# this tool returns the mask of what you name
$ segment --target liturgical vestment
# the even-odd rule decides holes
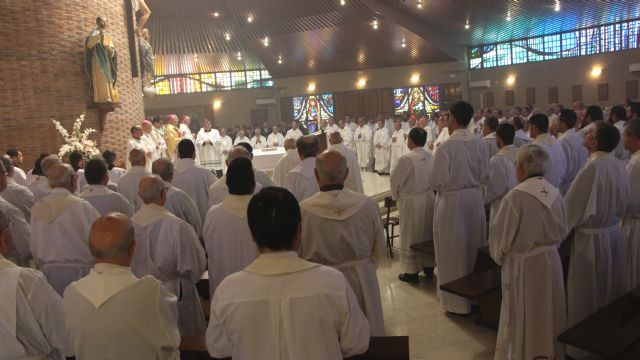
[[[284,186],[284,181],[289,171],[296,167],[301,161],[298,153],[296,149],[289,149],[284,156],[279,159],[274,168],[272,177],[274,182],[277,186]]]
[[[319,191],[319,187],[314,172],[316,164],[316,157],[311,157],[305,159],[286,175],[284,187],[292,193],[296,198],[300,202],[313,195]]]
[[[629,291],[640,285],[640,191],[636,190],[630,192],[630,199],[623,221],[623,232],[625,240],[625,253],[627,257],[626,265],[627,283],[626,289]],[[636,151],[631,157],[626,167],[629,175],[629,184],[640,185],[640,151]]]
[[[200,166],[196,165],[195,160],[188,158],[184,159],[179,159],[175,161],[175,168],[174,177],[172,181],[172,185],[184,191],[195,201],[203,223],[209,207],[208,202],[208,189],[217,179],[213,173]]]
[[[346,159],[348,169],[348,173],[344,183],[345,187],[353,191],[360,193],[364,193],[363,182],[359,165],[356,152],[344,145],[344,143],[330,145],[332,146],[328,149],[333,150],[340,152]]]

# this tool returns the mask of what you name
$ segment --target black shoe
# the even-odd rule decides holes
[[[433,279],[434,277],[434,268],[432,267],[424,267],[423,270],[424,273],[428,280],[429,279]]]
[[[397,277],[402,281],[410,283],[419,283],[419,278],[418,274],[413,274],[406,273],[398,275],[400,276]]]

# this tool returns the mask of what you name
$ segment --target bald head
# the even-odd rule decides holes
[[[138,188],[139,188],[139,194],[145,205],[146,204],[155,204],[163,207],[166,201],[165,184],[163,180],[159,176],[155,175],[148,175],[150,176],[145,176],[140,180]]]
[[[285,140],[284,145],[285,150],[295,150],[296,148],[296,140],[292,138],[289,138]]]
[[[315,172],[316,178],[320,187],[331,184],[343,184],[348,173],[346,158],[339,152],[334,150],[328,150],[319,155],[316,160],[316,165]]]
[[[95,220],[91,228],[89,236],[89,246],[91,253],[94,258],[96,263],[108,263],[126,266],[130,265],[131,260],[135,246],[135,234],[133,225],[126,215],[119,213],[110,213]]]
[[[174,165],[169,159],[165,158],[161,158],[154,161],[152,165],[152,173],[159,176],[163,180],[166,182],[170,182],[173,180],[174,170]]]
[[[143,151],[139,149],[134,149],[130,151],[129,156],[129,160],[132,166],[146,166],[146,160],[144,151]]]
[[[63,188],[67,189],[71,192],[76,192],[76,181],[75,174],[73,169],[70,165],[66,164],[57,164],[50,167],[48,171],[48,183],[51,188]]]
[[[52,154],[47,156],[41,161],[41,165],[44,176],[48,176],[48,170],[53,166],[57,164],[60,164],[61,162],[60,158],[56,155]]]
[[[342,143],[343,140],[341,135],[340,132],[336,132],[338,131],[330,133],[329,138],[330,144],[333,145]]]
[[[244,147],[240,146],[235,146],[229,153],[226,160],[226,165],[230,165],[233,160],[240,158],[246,158],[250,160],[251,160],[251,154]]]

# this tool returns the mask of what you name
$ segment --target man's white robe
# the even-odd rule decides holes
[[[351,121],[353,122],[347,122],[345,126],[348,126],[352,132],[352,133],[356,133],[355,132],[358,127],[358,126],[355,122]]]
[[[303,359],[307,360],[338,359],[355,355],[367,350],[371,333],[368,322],[361,310],[355,296],[343,274],[332,268],[302,260],[293,252],[278,252],[262,255],[242,271],[228,276],[219,286],[211,302],[211,314],[206,338],[209,355],[219,358],[275,360],[280,359]]]
[[[233,141],[231,137],[227,135],[223,136],[221,136],[221,138],[220,149],[222,154],[222,158],[223,174],[226,174],[227,168],[226,160],[229,152],[233,149]]]
[[[434,154],[439,146],[445,141],[449,138],[450,134],[449,135],[449,130],[446,126],[439,132],[438,136],[433,144],[433,149],[430,150],[431,153]]]
[[[436,149],[433,170],[428,178],[429,183],[438,193],[436,200],[434,222],[434,241],[437,263],[437,278],[438,286],[472,273],[478,249],[486,244],[486,222],[484,205],[479,186],[486,185],[490,177],[489,160],[483,140],[464,129],[457,129]],[[470,312],[470,301],[453,294],[438,291],[441,305],[444,310],[456,313],[466,314]]]
[[[151,275],[162,282],[165,288],[171,293],[178,296],[179,327],[181,336],[203,336],[206,326],[200,300],[195,285],[200,279],[206,268],[205,253],[195,232],[191,226],[184,221],[176,217],[164,208],[154,204],[145,204],[131,219],[134,225],[137,243],[131,265],[132,272],[137,276]]]
[[[342,143],[348,148],[355,151],[356,149],[353,133],[350,127],[346,126],[345,126],[339,130],[342,139]]]
[[[569,228],[575,228],[574,240],[571,255],[567,285],[568,315],[568,326],[573,326],[622,294],[626,285],[624,241],[620,223],[624,215],[629,198],[629,178],[623,164],[610,153],[597,152],[591,154],[586,164],[578,173],[565,198]]]
[[[356,145],[356,150],[359,162],[359,166],[362,168],[368,168],[371,164],[372,153],[373,145],[373,138],[372,133],[369,127],[365,125],[361,127],[359,126],[356,130],[353,137]]]
[[[129,170],[132,166],[129,160],[129,155],[131,151],[135,149],[143,151],[145,153],[146,163],[145,168],[147,172],[151,172],[152,164],[152,150],[154,149],[149,148],[147,143],[143,142],[142,139],[137,139],[132,137],[128,140],[126,148],[125,156],[126,160],[126,169]]]
[[[134,215],[134,208],[124,196],[119,193],[113,191],[102,185],[88,185],[80,195],[80,197],[90,203],[102,216],[114,212],[122,213],[130,217]]]
[[[491,255],[498,265],[501,265],[502,281],[502,302],[495,359],[564,359],[564,346],[555,339],[566,327],[566,307],[562,265],[557,249],[568,234],[564,202],[559,190],[542,178],[533,176],[517,186],[503,198],[501,207],[492,221],[489,232],[489,243]]]
[[[484,202],[490,206],[490,217],[489,221],[492,222],[500,206],[502,198],[518,184],[515,165],[517,149],[514,145],[508,145],[499,150],[497,154],[491,158],[490,162],[491,174],[490,179],[484,188]]]
[[[614,125],[618,130],[620,134],[620,140],[614,152],[615,156],[626,164],[630,160],[631,154],[624,147],[623,141],[624,133],[624,129],[626,125],[627,121],[619,120]]]
[[[221,204],[214,206],[208,211],[203,230],[203,238],[208,257],[209,290],[212,297],[217,287],[224,278],[231,274],[242,270],[257,258],[259,254],[258,248],[251,234],[247,220],[247,206],[253,195],[227,195]]]
[[[196,141],[198,152],[199,150],[199,160],[202,167],[208,170],[222,170],[225,159],[222,153],[221,144],[221,138],[217,129],[212,129],[207,132],[203,127],[198,133]]]
[[[252,138],[251,139],[250,144],[253,148],[254,149],[262,149],[267,147],[267,144],[266,139],[264,136],[260,135],[259,136],[255,136]]]
[[[564,181],[567,167],[567,159],[562,146],[555,138],[548,133],[544,133],[537,136],[533,142],[535,144],[542,146],[547,152],[550,159],[547,170],[544,177],[555,187],[559,188]]]
[[[174,215],[191,225],[194,230],[199,237],[201,236],[203,223],[196,204],[192,198],[184,191],[175,187],[169,183],[165,183],[169,189],[167,192],[167,198],[164,207]]]
[[[288,173],[285,179],[284,187],[292,193],[296,198],[300,202],[313,195],[319,191],[319,186],[314,173],[316,162],[316,157],[311,157],[305,159]]]
[[[137,278],[128,267],[103,263],[98,263],[91,271],[89,275],[70,285],[64,293],[64,306],[69,348],[68,355],[74,354],[78,359],[89,359],[98,356],[111,359],[179,359],[180,334],[178,330],[178,314],[176,296],[164,289],[160,281],[150,276]]]
[[[396,166],[399,158],[409,152],[407,145],[407,134],[401,129],[393,132],[390,142],[390,170],[392,173]]]
[[[626,290],[631,291],[640,285],[640,191],[630,191],[630,197],[623,220],[622,227],[625,243],[626,265],[626,271],[627,279]],[[631,157],[626,167],[629,177],[629,184],[640,185],[640,151],[636,151]]]
[[[160,151],[154,140],[151,135],[151,133],[143,133],[142,137],[141,135],[141,140],[151,152],[151,162],[152,162],[161,157]]]
[[[20,168],[16,166],[14,166],[14,170],[11,177],[14,181],[20,185],[24,186],[28,186],[27,177],[26,173]]]
[[[489,135],[483,137],[483,140],[485,144],[489,158],[493,158],[498,152],[500,150],[498,147],[496,140],[496,135],[495,131],[488,134]]]
[[[30,184],[29,189],[33,195],[33,199],[34,203],[38,201],[50,193],[51,187],[49,186],[47,177],[43,176],[39,176]]]
[[[433,225],[435,196],[432,188],[427,179],[433,170],[433,157],[422,147],[416,147],[400,158],[390,177],[390,188],[392,197],[398,201],[398,208],[400,220],[400,255],[402,268],[405,273],[416,274],[420,272],[424,266],[433,266],[433,259],[411,250],[410,246],[433,239]]]
[[[382,173],[389,173],[390,142],[390,138],[388,130],[385,128],[376,130],[373,141],[374,143],[375,171]]]
[[[424,128],[424,129],[427,133],[427,143],[426,141],[425,147],[428,149],[430,145],[434,143],[438,136],[438,130],[437,123],[434,121],[429,121],[425,127]]]
[[[274,182],[277,186],[283,186],[287,174],[301,162],[299,155],[296,149],[289,149],[284,156],[279,159],[274,168],[272,177]]]
[[[564,179],[560,187],[561,192],[564,194],[567,192],[578,172],[586,162],[588,157],[588,152],[583,143],[583,139],[577,134],[575,129],[572,128],[563,133],[558,140],[561,145],[565,155],[567,167]]]
[[[514,144],[517,147],[531,143],[533,140],[521,129],[515,131]]]
[[[299,128],[297,129],[289,129],[286,134],[285,136],[285,140],[291,138],[295,140],[296,140],[304,135],[303,134],[302,132]]]
[[[13,247],[13,252],[9,259],[19,265],[19,266],[30,267],[30,260],[33,258],[30,247],[31,243],[31,236],[30,227],[23,214],[19,209],[11,204],[2,197],[0,197],[0,210],[7,218],[11,223],[11,235]]]
[[[216,177],[209,171],[197,165],[193,159],[186,158],[175,160],[175,170],[172,185],[186,192],[195,202],[197,206],[203,223],[209,207],[208,202],[208,188],[216,181]]]
[[[54,188],[49,195],[36,203],[32,208],[31,231],[31,251],[37,268],[42,271],[53,288],[61,295],[70,283],[87,275],[93,264],[93,258],[90,253],[88,243],[89,234],[92,224],[100,215],[94,207],[86,201],[71,194],[67,189],[59,188]]]
[[[145,167],[139,166],[132,166],[130,170],[117,181],[117,192],[124,196],[134,208],[135,211],[139,210],[142,204],[142,200],[139,195],[139,181],[145,176],[151,175],[146,171]]]
[[[31,213],[31,209],[34,203],[33,194],[27,187],[18,184],[12,179],[7,178],[7,185],[5,189],[1,193],[0,191],[0,196],[17,208],[22,212],[27,222],[30,222]]]
[[[184,123],[180,123],[178,129],[180,133],[181,137],[181,139],[187,139],[192,141],[194,140],[192,131],[188,125]]]
[[[240,143],[245,143],[250,144],[253,146],[251,139],[245,136],[241,137],[239,136],[234,140],[233,145],[236,146]]]
[[[164,139],[163,131],[154,127],[153,127],[152,131],[148,134],[156,146],[155,154],[156,158],[167,157],[167,147],[166,142]]]
[[[43,274],[36,270],[17,266],[0,254],[0,287],[2,294],[2,301],[0,301],[0,356],[4,359],[64,359],[66,344],[64,312],[62,299],[47,282]]]
[[[267,138],[267,146],[270,147],[284,147],[284,143],[285,139],[283,135],[279,133],[275,134],[276,133],[271,133]]]
[[[302,218],[302,240],[298,251],[301,258],[310,261],[333,267],[342,272],[351,286],[365,315],[369,321],[372,336],[384,336],[384,323],[379,284],[376,274],[377,264],[385,250],[385,237],[377,203],[366,195],[343,189],[344,190],[321,191],[300,203]]]
[[[353,191],[360,193],[364,193],[363,182],[360,168],[358,162],[357,156],[355,151],[347,147],[342,143],[338,144],[334,144],[329,147],[330,150],[334,150],[339,152],[346,158],[348,170],[348,173],[344,183],[345,187]]]
[[[109,181],[117,184],[118,181],[127,171],[124,169],[118,167],[114,167],[108,171],[109,179]]]

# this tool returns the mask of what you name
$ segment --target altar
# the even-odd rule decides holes
[[[253,158],[252,163],[255,168],[267,172],[272,172],[279,159],[286,154],[284,147],[271,147],[273,148],[253,149]]]

